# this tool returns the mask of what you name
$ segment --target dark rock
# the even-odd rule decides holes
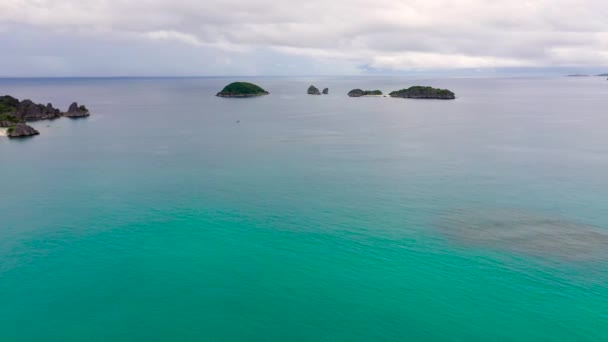
[[[67,112],[63,114],[63,116],[71,118],[75,118],[88,117],[90,114],[88,110],[84,105],[80,106],[78,106],[77,102],[73,102],[70,106]]]
[[[322,92],[324,94],[328,94],[329,90],[328,88],[324,88]]]
[[[423,99],[455,99],[455,94],[451,91],[446,89],[442,89],[434,88],[426,86],[413,86],[409,88],[391,92],[389,95],[392,97],[402,98]]]
[[[359,97],[363,96],[364,92],[362,89],[352,89],[348,94],[349,97]]]
[[[7,134],[9,138],[24,137],[31,136],[40,134],[39,133],[39,132],[30,126],[27,125],[22,123],[19,123],[13,126],[12,126],[7,130]]]
[[[321,95],[321,93],[317,87],[316,89],[316,87],[312,85],[308,88],[307,93],[310,95]]]
[[[50,103],[45,106],[41,104],[36,104],[30,100],[27,99],[20,102],[17,106],[14,115],[21,119],[23,121],[31,121],[51,119],[55,119],[61,117],[61,112],[53,107]]]

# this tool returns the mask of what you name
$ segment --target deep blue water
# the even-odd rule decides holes
[[[245,78],[271,92],[269,96],[247,99],[225,99],[212,96],[226,84],[239,78],[133,79],[0,79],[0,93],[66,108],[74,100],[93,111],[89,119],[33,122],[42,135],[22,140],[0,139],[0,341],[193,341],[305,341],[500,340],[537,341],[608,340],[608,82],[603,78],[412,79],[395,77],[314,77],[306,78]],[[459,97],[453,101],[346,97],[352,88],[394,90],[419,84],[451,89]],[[307,96],[306,90],[310,84],[331,89],[327,96]]]

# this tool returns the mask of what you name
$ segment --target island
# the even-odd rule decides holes
[[[234,82],[222,88],[224,89],[215,95],[219,97],[238,98],[243,98],[261,96],[270,94],[267,91],[255,84],[247,82]]]
[[[67,112],[63,114],[63,116],[71,118],[79,118],[88,117],[90,114],[88,109],[83,105],[79,106],[77,102],[73,102],[70,106]]]
[[[329,89],[328,88],[324,88],[322,92],[324,95],[327,95],[329,91]]]
[[[590,75],[584,74],[569,74],[571,75],[566,75],[566,77],[590,77]]]
[[[452,91],[445,89],[440,89],[427,86],[412,86],[412,87],[391,92],[388,94],[392,97],[399,98],[426,99],[455,99],[455,95]]]
[[[354,97],[373,96],[381,96],[383,95],[382,91],[378,90],[368,90],[356,89],[352,89],[347,95],[350,97]]]
[[[608,73],[604,73],[600,74],[596,75],[596,76],[601,77],[607,77],[608,75]]]
[[[63,112],[56,108],[50,103],[46,105],[41,104],[37,104],[30,100],[26,99],[21,101],[16,98],[9,95],[0,96],[0,127],[7,128],[6,132],[8,137],[25,137],[39,134],[39,132],[25,123],[30,121],[47,120],[53,120],[62,117],[78,118],[82,117],[86,117],[90,115],[89,110],[84,105],[80,106],[75,102],[70,106],[67,112]]]
[[[308,88],[307,93],[307,94],[312,95],[321,95],[321,93],[318,88],[312,85]]]
[[[16,125],[12,126],[9,127],[7,131],[7,136],[10,138],[20,137],[24,137],[36,135],[39,135],[39,132],[30,126],[23,123],[17,123]]]

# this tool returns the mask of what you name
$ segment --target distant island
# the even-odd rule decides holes
[[[569,74],[571,75],[566,75],[566,77],[590,77],[590,75],[584,74]]]
[[[608,77],[608,73],[602,73],[604,74],[599,74],[595,76],[604,77]]]
[[[83,105],[80,106],[75,102],[71,104],[67,112],[62,112],[50,103],[46,105],[41,104],[37,104],[28,99],[21,101],[14,97],[7,95],[0,97],[0,128],[7,128],[6,133],[8,137],[22,137],[36,135],[40,133],[25,122],[43,120],[53,120],[61,117],[78,118],[88,117],[90,114],[89,110]]]
[[[234,82],[224,87],[223,90],[216,94],[216,96],[221,97],[229,97],[242,98],[260,96],[267,95],[270,93],[265,90],[257,85],[247,82]]]
[[[399,98],[426,99],[455,99],[455,95],[452,91],[445,89],[440,89],[427,86],[412,86],[412,87],[391,92],[388,94],[392,97]]]
[[[379,96],[383,95],[382,91],[378,90],[368,90],[356,89],[352,89],[347,95],[350,97],[354,97],[373,96]]]
[[[308,88],[307,93],[307,94],[312,95],[321,95],[321,94],[320,90],[313,85],[312,85]]]
[[[328,88],[324,88],[322,92],[316,87],[313,85],[312,85],[308,88],[307,93],[307,94],[312,95],[319,95],[323,94],[325,95],[329,93],[329,89]]]

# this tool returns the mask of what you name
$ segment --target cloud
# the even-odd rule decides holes
[[[29,27],[51,32],[61,32],[97,39],[127,39],[152,41],[162,47],[166,44],[179,43],[220,55],[224,53],[249,54],[260,49],[271,50],[284,56],[284,64],[291,64],[288,59],[298,56],[324,63],[365,66],[393,70],[408,70],[466,68],[589,66],[608,66],[608,2],[593,0],[531,0],[525,1],[487,0],[412,0],[406,1],[384,0],[335,0],[331,1],[311,0],[304,2],[268,0],[247,1],[243,0],[144,0],[134,1],[112,0],[4,0],[0,4],[0,27]]]

